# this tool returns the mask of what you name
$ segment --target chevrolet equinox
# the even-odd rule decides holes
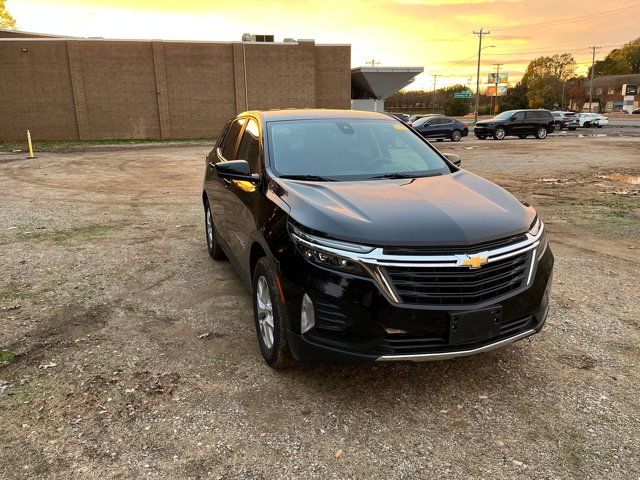
[[[540,332],[547,316],[554,258],[547,242],[544,226],[534,209],[496,185],[459,167],[460,157],[440,153],[410,127],[396,119],[380,113],[332,110],[247,111],[228,123],[206,159],[203,200],[208,251],[215,260],[227,256],[252,293],[255,324],[260,350],[269,365],[278,369],[299,361],[417,361],[454,358],[492,350]]]

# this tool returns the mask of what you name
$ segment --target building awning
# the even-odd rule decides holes
[[[424,67],[358,67],[351,70],[352,98],[361,99],[385,99],[392,95],[413,82],[415,77],[424,71]]]

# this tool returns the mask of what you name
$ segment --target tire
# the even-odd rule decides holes
[[[521,134],[523,135],[518,135],[518,138],[522,139],[526,139],[528,136],[529,135]]]
[[[548,134],[548,130],[544,127],[540,127],[536,130],[535,137],[538,139],[544,139],[546,138]]]
[[[502,140],[505,138],[506,134],[505,128],[499,127],[494,130],[493,135],[492,135],[495,140]]]
[[[459,130],[457,129],[452,132],[451,141],[455,142],[459,142],[462,138],[462,132]]]
[[[586,121],[583,125],[584,128],[589,128],[591,127],[591,123],[588,121]]]
[[[485,135],[476,135],[476,137],[480,140],[484,140],[488,137]]]
[[[204,204],[205,210],[205,234],[207,245],[208,253],[212,258],[217,260],[227,258],[223,251],[219,244],[216,231],[213,222],[210,209],[208,199]]]
[[[278,369],[286,368],[295,364],[287,342],[286,331],[288,320],[285,307],[279,294],[279,289],[275,271],[266,257],[262,257],[257,263],[254,269],[252,283],[255,328],[261,353],[266,362],[273,368]]]
[[[562,125],[557,123],[555,124],[554,125],[554,131],[557,132],[561,131],[563,127],[562,126]]]

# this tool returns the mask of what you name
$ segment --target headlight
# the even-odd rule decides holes
[[[374,248],[361,245],[321,238],[304,232],[289,223],[289,233],[298,251],[308,260],[317,265],[336,270],[356,275],[365,275],[365,272],[359,264],[348,257],[348,253],[366,253],[371,252]]]
[[[548,242],[546,233],[543,222],[537,217],[535,221],[528,233],[534,237],[539,237],[539,244],[537,248],[537,259],[540,260],[544,254],[548,246]]]

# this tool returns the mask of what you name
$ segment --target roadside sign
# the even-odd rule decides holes
[[[492,84],[499,83],[508,83],[508,79],[509,73],[502,73],[498,74],[495,72],[493,72],[488,74],[488,83]]]
[[[507,86],[505,85],[499,85],[496,94],[496,86],[494,85],[488,85],[485,94],[488,96],[506,96],[507,94]]]
[[[472,93],[469,91],[464,91],[462,92],[455,92],[454,94],[454,98],[459,99],[468,99],[472,97]]]

